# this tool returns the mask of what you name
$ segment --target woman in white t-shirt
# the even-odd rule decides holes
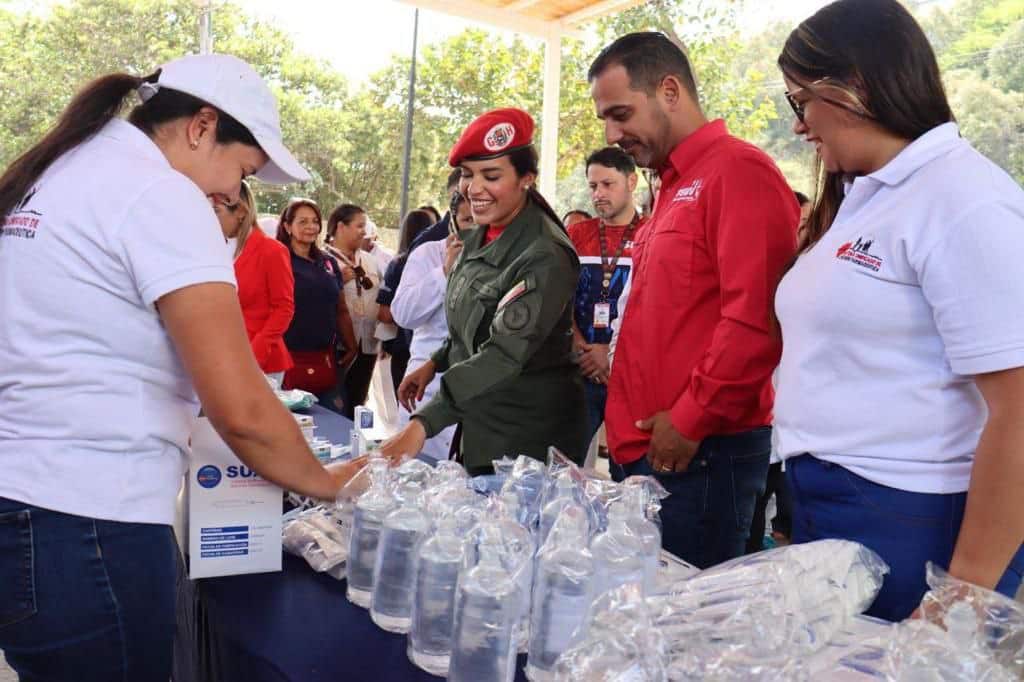
[[[334,209],[327,220],[327,233],[331,246],[331,252],[339,261],[344,284],[343,289],[345,299],[352,321],[358,353],[345,374],[344,387],[345,415],[352,419],[355,407],[366,403],[380,345],[377,335],[379,306],[377,296],[383,276],[383,267],[374,255],[362,249],[366,232],[367,214],[361,207],[351,204],[342,204]]]
[[[895,621],[911,616],[926,590],[926,562],[934,562],[957,578],[1013,596],[1024,568],[1024,515],[1019,504],[1024,487],[1024,293],[1018,257],[1024,250],[1024,193],[1014,181],[961,138],[945,96],[935,56],[921,28],[897,0],[840,0],[819,11],[791,33],[778,60],[796,117],[794,132],[814,144],[823,175],[797,260],[779,285],[776,306],[784,343],[775,409],[775,427],[794,500],[793,534],[796,542],[835,536],[858,541],[878,552],[891,569],[870,614]]]
[[[54,128],[0,176],[0,511],[0,648],[22,679],[165,682],[170,678],[175,612],[176,545],[171,527],[191,430],[200,407],[243,462],[267,479],[302,494],[331,500],[360,464],[327,470],[313,457],[295,421],[271,391],[250,350],[236,292],[231,258],[210,202],[237,202],[241,179],[251,174],[276,184],[309,178],[282,143],[275,99],[257,73],[241,60],[223,54],[175,59],[147,78],[115,73],[91,82],[73,99]],[[124,120],[116,117],[126,99],[137,91],[142,101]]]

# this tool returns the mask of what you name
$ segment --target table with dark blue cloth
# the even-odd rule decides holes
[[[407,636],[385,632],[372,622],[368,611],[349,602],[345,596],[346,583],[313,571],[303,559],[284,554],[282,572],[244,575],[189,581],[183,574],[179,576],[179,634],[176,648],[174,682],[224,682],[398,682],[439,679],[420,670],[407,659]],[[337,443],[347,443],[352,424],[345,418],[317,406],[307,411],[317,422],[317,435]],[[524,680],[525,655],[519,657],[516,680]]]

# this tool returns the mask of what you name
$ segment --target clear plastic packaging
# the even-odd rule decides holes
[[[889,569],[875,553],[859,544],[840,540],[827,540],[791,546],[739,558],[702,572],[689,579],[674,583],[669,594],[651,598],[659,610],[655,623],[665,633],[671,679],[700,680],[713,673],[717,679],[783,680],[806,677],[802,659],[825,646],[854,616],[864,611],[873,601]]]
[[[346,595],[350,601],[364,608],[369,608],[372,598],[374,568],[381,528],[385,518],[396,505],[396,501],[390,489],[388,473],[388,462],[381,458],[373,458],[370,462],[370,488],[361,496],[355,504],[347,570],[347,588]]]
[[[608,513],[607,530],[595,536],[591,543],[591,551],[595,561],[594,595],[598,596],[619,586],[632,583],[640,585],[645,594],[653,585],[653,581],[648,580],[649,568],[644,541],[635,532],[630,523],[632,514],[624,501],[613,503]]]
[[[421,546],[416,565],[416,579],[408,647],[408,655],[411,661],[420,668],[434,675],[442,676],[447,675],[451,652],[456,590],[459,576],[466,563],[465,538],[458,534],[457,522],[452,515],[439,520],[436,532]]]
[[[543,546],[556,521],[564,509],[569,506],[576,507],[585,515],[587,540],[589,539],[590,529],[590,515],[586,513],[578,498],[578,487],[569,475],[559,475],[554,482],[554,490],[549,499],[542,508],[540,516],[540,523],[538,539],[538,545]]]
[[[514,632],[518,620],[520,597],[518,582],[503,566],[501,559],[504,549],[498,542],[485,541],[478,547],[479,562],[460,578],[456,602],[452,641],[452,648],[448,676],[449,682],[509,682],[513,681],[516,656]]]
[[[282,543],[285,550],[294,555],[303,558],[316,572],[327,572],[339,566],[343,568],[348,555],[349,538],[345,530],[337,525],[323,507],[317,507],[296,514],[284,522],[282,529]]]
[[[504,483],[502,489],[502,493],[511,491],[517,495],[521,505],[522,520],[525,526],[533,531],[538,525],[540,510],[540,499],[546,478],[546,474],[544,464],[532,458],[521,456],[516,459],[511,473]]]
[[[927,569],[927,579],[930,589],[923,599],[920,610],[921,618],[908,620],[895,626],[881,666],[885,679],[890,681],[921,680],[948,682],[963,680],[983,680],[987,682],[1007,682],[1024,678],[1024,605],[997,593],[953,578],[940,568],[929,562]]]
[[[372,620],[381,628],[390,632],[405,633],[409,630],[416,575],[416,563],[419,547],[431,530],[432,523],[420,504],[421,487],[415,480],[405,483],[398,496],[399,506],[389,513],[383,522],[376,555],[373,577],[373,594],[370,611]]]
[[[592,600],[594,580],[594,560],[588,548],[589,521],[582,507],[575,503],[563,506],[539,555],[534,584],[526,676],[533,682],[551,679],[557,659],[568,647],[576,629],[584,623]]]
[[[629,584],[607,592],[593,602],[584,635],[574,638],[574,644],[559,657],[554,669],[552,679],[558,682],[666,682],[668,678],[664,638],[660,630],[653,625],[653,614],[638,584]]]

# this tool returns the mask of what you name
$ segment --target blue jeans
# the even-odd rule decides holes
[[[771,452],[771,427],[763,427],[738,434],[707,437],[701,442],[698,451],[685,472],[667,474],[655,472],[646,457],[624,465],[612,464],[612,476],[617,481],[632,475],[654,476],[671,494],[661,502],[662,544],[665,550],[700,568],[706,568],[744,554],[756,500],[764,490]]]
[[[867,614],[890,621],[900,621],[910,616],[927,590],[925,565],[928,560],[948,570],[963,517],[967,494],[928,494],[905,491],[874,483],[857,475],[845,468],[806,454],[786,461],[787,476],[793,500],[793,542],[805,542],[827,538],[839,538],[858,542],[872,549],[889,565],[890,573],[885,577],[881,591]],[[1013,559],[997,588],[999,592],[1012,598],[1019,588],[1024,570],[1024,547]]]
[[[167,682],[170,677],[175,626],[175,575],[178,556],[172,529],[166,525],[112,522],[68,515],[0,497],[0,648],[22,682],[48,681],[89,682]]]
[[[587,428],[587,437],[582,451],[587,452],[595,435],[603,422],[607,397],[607,385],[596,384],[584,378],[586,411],[588,423]]]

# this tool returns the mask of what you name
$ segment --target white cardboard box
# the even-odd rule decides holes
[[[213,429],[208,419],[200,417],[192,434],[192,453],[188,479],[188,522],[190,573],[191,579],[240,574],[280,571],[282,566],[281,524],[283,492],[281,488],[262,479],[241,462]]]

